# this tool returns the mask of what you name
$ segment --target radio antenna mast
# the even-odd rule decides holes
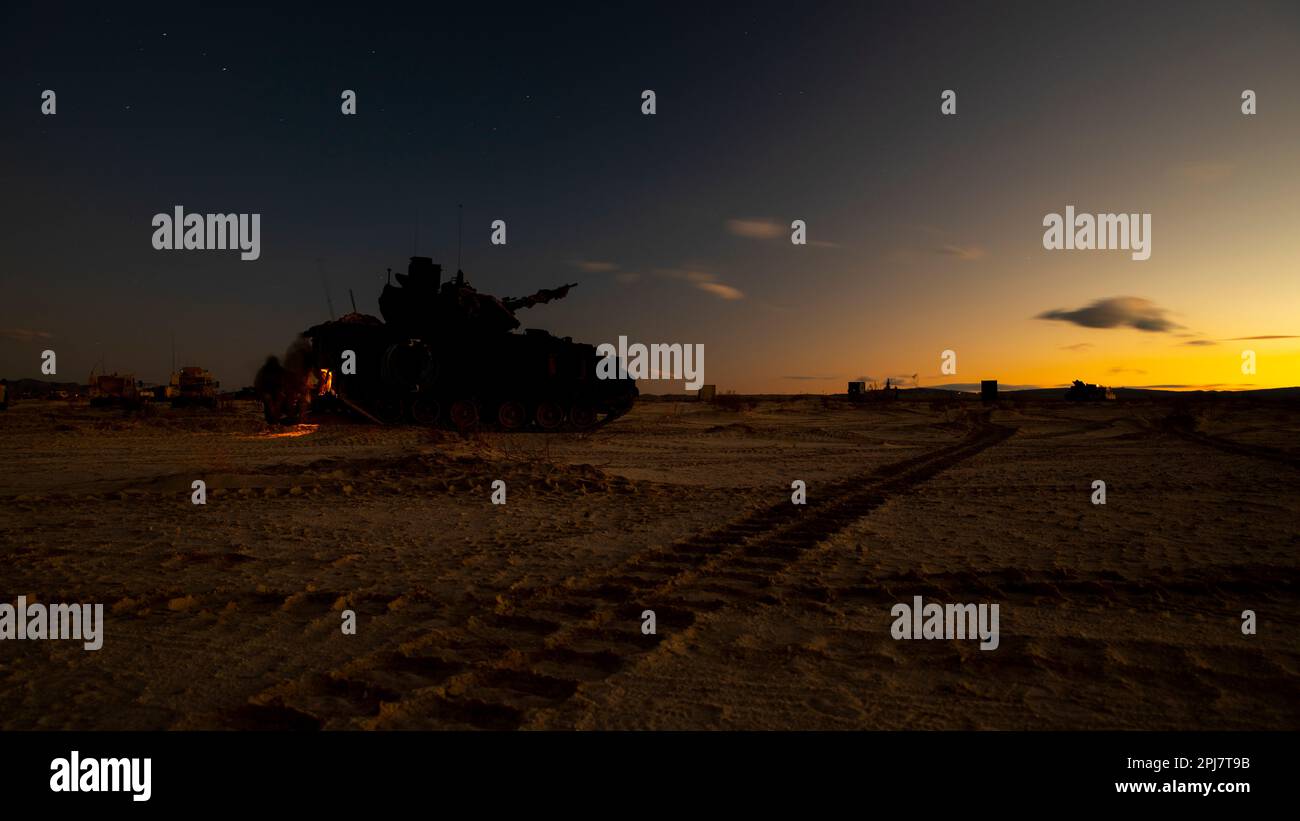
[[[463,203],[458,205],[458,248],[457,267],[459,272],[461,268],[461,254],[463,238]]]
[[[331,320],[336,318],[323,264],[323,260],[317,258],[318,267],[324,291]]]

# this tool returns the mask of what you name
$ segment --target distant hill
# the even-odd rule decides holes
[[[1230,396],[1247,396],[1257,398],[1292,399],[1300,399],[1300,386],[1280,388],[1233,391],[1212,391],[1200,390],[1192,391],[1144,388],[1115,387],[1111,389],[1118,399],[1133,399],[1184,396],[1190,397],[1219,395]],[[1060,398],[1064,396],[1068,386],[1045,388],[1034,388],[999,385],[999,394],[1012,394],[1020,398]],[[953,392],[979,393],[979,385],[953,384],[920,389]]]
[[[1145,399],[1183,397],[1245,397],[1266,399],[1300,400],[1300,386],[1239,391],[1183,391],[1163,389],[1118,387],[1112,389],[1117,399]],[[926,400],[952,398],[954,394],[978,396],[980,391],[979,383],[958,383],[938,386],[899,389],[899,398],[911,400]],[[1028,399],[1062,399],[1069,387],[1065,385],[1047,388],[1009,385],[999,385],[999,395]],[[797,399],[818,399],[845,398],[845,393],[833,394],[719,394],[719,396],[742,396],[747,399],[770,401],[785,401]],[[638,401],[664,401],[679,402],[696,400],[695,394],[648,394],[642,393]]]

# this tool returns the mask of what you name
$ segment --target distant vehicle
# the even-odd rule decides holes
[[[1063,397],[1067,400],[1074,401],[1098,401],[1113,400],[1117,397],[1110,388],[1093,384],[1085,383],[1080,380],[1074,380],[1071,386]]]
[[[92,371],[89,388],[90,406],[95,407],[137,407],[142,403],[143,399],[133,374],[103,374],[95,375]]]
[[[160,402],[172,400],[178,393],[177,389],[173,386],[169,384],[167,385],[161,385],[147,386],[143,388],[149,400]]]
[[[855,381],[849,382],[847,396],[850,402],[857,403],[867,402],[890,401],[897,400],[899,393],[899,388],[892,382],[892,378],[887,378],[883,387],[876,382]]]
[[[199,367],[183,367],[172,375],[169,393],[172,407],[199,406],[215,409],[218,405],[218,394],[219,382],[214,379],[212,373]]]

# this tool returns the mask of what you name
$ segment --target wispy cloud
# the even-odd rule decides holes
[[[935,254],[952,257],[960,261],[973,261],[985,258],[991,254],[989,249],[977,243],[960,242],[954,239],[952,231],[926,224],[908,223],[900,223],[893,226],[902,244],[894,249],[888,257],[891,261],[908,264],[925,264],[932,260]]]
[[[1090,349],[1095,346],[1091,343],[1078,343],[1070,345],[1061,346],[1061,350],[1069,350],[1078,352]]]
[[[938,249],[938,253],[944,255],[951,256],[963,261],[971,261],[984,258],[988,253],[986,249],[977,245],[962,246],[962,245],[947,244]]]
[[[789,222],[784,222],[769,218],[734,218],[726,220],[726,227],[728,232],[734,235],[750,239],[765,240],[771,240],[788,236],[792,229]],[[839,243],[819,239],[807,238],[806,243],[809,247],[826,248],[838,248],[842,247]]]
[[[724,300],[732,301],[744,299],[746,295],[739,289],[721,282],[716,274],[696,269],[658,269],[656,273],[663,276],[685,280],[694,285],[697,289],[715,296]]]
[[[571,263],[580,270],[590,273],[613,273],[615,281],[625,285],[629,285],[640,280],[641,276],[638,272],[620,270],[621,266],[617,263],[607,261],[587,260],[576,260]]]
[[[572,263],[579,269],[589,273],[603,273],[612,272],[618,270],[620,266],[616,263],[604,261],[583,260],[579,260]]]
[[[774,220],[765,218],[733,218],[726,221],[727,230],[734,235],[752,239],[773,239],[783,235],[786,231],[785,227]]]
[[[1074,310],[1056,309],[1037,314],[1037,319],[1066,321],[1083,327],[1103,329],[1129,327],[1148,332],[1167,332],[1183,327],[1166,318],[1167,311],[1159,307],[1149,300],[1137,297],[1115,297],[1095,301],[1086,307]]]
[[[1213,346],[1217,345],[1221,342],[1244,341],[1257,341],[1276,340],[1295,339],[1300,338],[1300,336],[1290,335],[1259,335],[1252,336],[1229,338],[1221,340],[1199,339],[1194,339],[1181,343],[1183,346]]]
[[[1129,373],[1141,375],[1147,373],[1146,370],[1121,367],[1116,366],[1109,369],[1109,373],[1114,374],[1120,374]]]
[[[744,293],[735,287],[720,283],[710,282],[697,282],[696,287],[700,290],[710,293],[722,299],[730,301],[744,299]]]
[[[1261,335],[1257,336],[1253,336],[1233,338],[1227,339],[1223,341],[1248,341],[1263,340],[1286,339],[1293,339],[1300,338],[1300,336],[1290,335]]]
[[[1208,184],[1221,181],[1230,177],[1234,170],[1234,164],[1226,162],[1197,161],[1180,164],[1170,169],[1170,175],[1196,184]]]
[[[803,375],[788,375],[782,377],[782,379],[804,381],[811,381],[832,380],[839,377],[833,375],[829,376]]]
[[[29,343],[41,340],[52,339],[52,334],[48,332],[23,328],[8,328],[4,329],[0,329],[0,338],[16,342]]]

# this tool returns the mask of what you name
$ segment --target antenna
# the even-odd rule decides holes
[[[335,312],[333,307],[322,259],[317,258],[318,266],[323,288],[325,293],[328,308],[331,320],[335,319]]]
[[[463,239],[463,203],[458,205],[458,250],[457,265],[458,273],[461,268],[461,251]]]
[[[173,329],[171,336],[172,369],[172,373],[176,373],[176,363],[175,340],[175,333]]]
[[[357,308],[355,302],[355,298],[352,289],[349,289],[349,294],[351,301],[353,313],[358,313]]]

